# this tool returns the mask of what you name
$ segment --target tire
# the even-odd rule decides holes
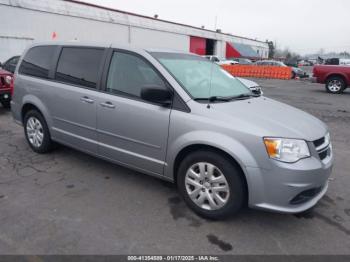
[[[31,110],[27,112],[24,118],[24,130],[26,139],[29,145],[33,151],[37,153],[42,154],[46,153],[52,150],[53,144],[47,124],[44,118],[41,113],[36,110]],[[41,136],[41,140],[37,139]]]
[[[186,156],[179,166],[177,177],[177,183],[179,191],[187,205],[196,213],[202,217],[215,220],[227,218],[237,213],[242,208],[245,203],[246,195],[246,188],[241,171],[230,159],[220,154],[213,151],[197,151]],[[208,178],[208,182],[202,177],[197,177],[193,180],[195,176],[193,172],[187,172],[191,170],[198,172],[196,175],[200,176],[200,169],[208,170],[204,173]],[[218,186],[223,189],[226,184],[226,190],[219,190]],[[214,174],[210,180],[210,173]],[[220,179],[221,183],[214,183]],[[189,193],[193,194],[191,199]],[[224,176],[225,182],[221,177]],[[209,170],[215,170],[211,173]],[[196,199],[197,204],[193,199]],[[213,200],[210,203],[209,199]],[[225,200],[224,205],[222,200]]]
[[[10,109],[11,106],[10,101],[2,101],[1,103],[3,107],[3,108],[8,109]]]
[[[296,73],[294,72],[292,72],[291,79],[295,79],[296,77]]]
[[[329,93],[335,94],[339,94],[343,92],[346,88],[346,84],[343,78],[338,76],[335,76],[328,78],[326,82],[326,91]]]

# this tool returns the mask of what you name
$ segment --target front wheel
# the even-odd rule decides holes
[[[326,82],[326,90],[328,93],[339,94],[343,92],[345,90],[346,86],[344,79],[340,77],[336,76],[332,77],[330,77]]]
[[[228,158],[215,152],[209,151],[198,151],[187,156],[180,165],[177,178],[178,187],[180,192],[188,206],[200,216],[211,219],[221,219],[226,218],[238,212],[244,204],[246,195],[246,190],[240,169]]]

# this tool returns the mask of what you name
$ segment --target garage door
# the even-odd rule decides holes
[[[193,53],[200,55],[206,55],[206,39],[204,38],[191,36],[190,39],[190,52]]]

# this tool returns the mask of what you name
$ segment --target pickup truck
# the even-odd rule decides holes
[[[4,108],[10,108],[10,103],[13,90],[13,74],[14,72],[19,59],[19,56],[15,56],[8,59],[4,64],[0,63],[0,102]]]
[[[350,66],[327,65],[316,65],[313,69],[313,76],[312,81],[318,83],[324,84],[327,92],[335,94],[339,94],[343,92],[350,84]]]
[[[5,70],[0,69],[0,101],[4,108],[10,108],[11,94],[12,96],[13,86],[13,75],[12,73]]]

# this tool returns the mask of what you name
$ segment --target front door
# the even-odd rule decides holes
[[[117,51],[113,53],[108,72],[106,83],[105,92],[99,94],[99,98],[97,102],[97,129],[99,145],[99,154],[104,157],[129,166],[155,174],[162,174],[166,155],[169,121],[171,109],[147,102],[142,100],[140,96],[142,88],[148,86],[160,88],[167,88],[165,83],[156,70],[142,57],[133,53]]]

